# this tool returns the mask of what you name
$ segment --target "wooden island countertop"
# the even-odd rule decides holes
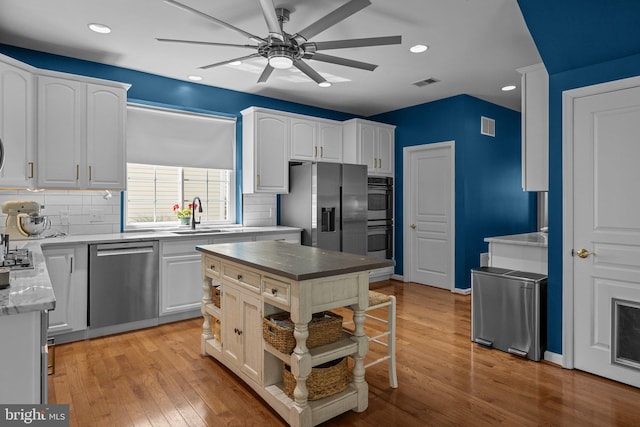
[[[372,270],[393,265],[392,261],[366,256],[339,252],[296,244],[276,241],[256,241],[252,242],[226,243],[196,246],[198,251],[236,262],[241,264],[285,277],[293,280],[300,281],[356,272]]]

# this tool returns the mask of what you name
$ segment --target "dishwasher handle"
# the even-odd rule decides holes
[[[146,248],[141,248],[121,249],[107,250],[97,251],[97,257],[112,256],[131,255],[136,254],[140,254],[153,253],[153,248],[148,247]]]

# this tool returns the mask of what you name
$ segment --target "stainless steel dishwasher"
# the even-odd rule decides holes
[[[159,248],[158,241],[138,241],[133,242],[95,244],[89,245],[89,336],[93,337],[158,325],[159,289]]]

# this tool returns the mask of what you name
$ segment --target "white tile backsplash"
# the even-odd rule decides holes
[[[52,223],[52,231],[75,235],[116,233],[120,232],[121,201],[120,193],[114,192],[111,198],[105,198],[105,192],[59,191],[53,191],[31,192],[23,190],[0,190],[0,205],[6,201],[15,200],[29,200],[36,201],[45,207],[41,213],[49,217]],[[0,212],[0,230],[4,231],[6,216]]]
[[[243,194],[243,226],[275,226],[277,221],[276,215],[277,205],[277,196],[274,194]]]

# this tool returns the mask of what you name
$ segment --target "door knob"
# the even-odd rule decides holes
[[[586,258],[591,255],[595,256],[596,255],[594,252],[590,252],[587,250],[583,248],[581,250],[580,248],[577,252],[578,257],[583,258],[583,259]]]
[[[413,229],[416,229],[416,224],[412,224],[409,226]]]

